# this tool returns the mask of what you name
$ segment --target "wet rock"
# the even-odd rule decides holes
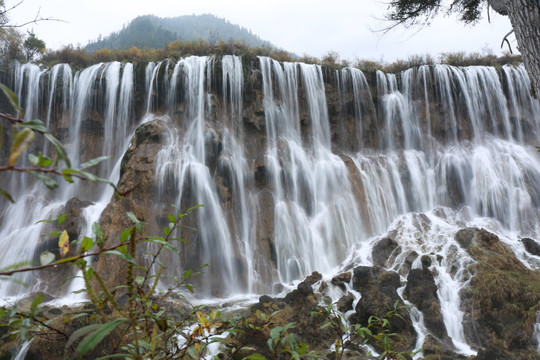
[[[253,167],[255,183],[256,186],[261,188],[268,185],[269,183],[269,176],[268,171],[266,167],[266,159],[264,155],[261,155],[256,158],[255,158],[254,162]]]
[[[306,283],[310,285],[313,285],[319,281],[322,280],[322,275],[318,272],[314,271],[311,275],[307,276],[303,283]]]
[[[450,343],[442,316],[440,303],[437,294],[437,287],[432,273],[426,268],[422,269],[412,269],[409,273],[407,280],[407,284],[402,295],[419,309],[423,313],[425,326],[432,333],[440,340],[444,340],[446,343]]]
[[[353,275],[349,272],[345,272],[339,274],[332,278],[331,283],[336,286],[337,286],[343,290],[347,289],[346,288],[345,284],[349,283]]]
[[[534,240],[529,238],[522,238],[521,241],[525,247],[526,251],[533,255],[538,256],[540,256],[540,244]]]
[[[93,204],[92,202],[88,201],[81,200],[77,198],[71,198],[60,212],[62,214],[68,214],[65,221],[62,225],[63,229],[66,230],[71,240],[72,239],[76,239],[79,237],[79,233],[81,229],[80,218],[81,211],[85,208]]]
[[[353,305],[355,298],[355,297],[352,293],[348,292],[348,293],[340,298],[337,303],[336,306],[339,311],[344,313],[348,311],[353,309]]]
[[[410,251],[405,257],[405,259],[399,268],[399,274],[402,276],[406,277],[412,267],[412,265],[419,255],[416,251]]]
[[[426,255],[423,255],[421,258],[422,269],[423,268],[425,269],[428,268],[432,265],[432,261],[430,256]]]
[[[376,267],[359,266],[354,269],[353,274],[353,288],[361,293],[361,298],[355,309],[355,314],[351,316],[350,320],[355,323],[367,325],[371,316],[384,317],[387,313],[392,312],[394,304],[398,306],[397,312],[400,316],[394,316],[389,319],[390,323],[390,331],[401,335],[400,340],[393,344],[397,350],[409,350],[413,348],[416,340],[416,334],[414,330],[410,316],[397,292],[397,288],[401,286],[400,275],[395,272]]]
[[[377,242],[373,248],[372,253],[373,264],[383,267],[387,265],[386,263],[393,252],[395,252],[399,245],[398,242],[390,238],[384,238]]]
[[[440,341],[433,336],[428,334],[425,339],[422,348],[423,355],[424,355],[423,359],[428,360],[468,360],[469,357],[457,354],[441,344]]]

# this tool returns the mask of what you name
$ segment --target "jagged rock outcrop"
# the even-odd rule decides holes
[[[119,244],[122,231],[133,224],[125,214],[130,211],[140,220],[152,225],[146,231],[156,231],[155,227],[162,223],[157,217],[153,203],[154,193],[155,161],[157,153],[161,150],[164,133],[166,126],[164,120],[155,120],[139,127],[135,133],[131,145],[126,152],[122,161],[120,173],[120,179],[117,186],[118,191],[126,194],[121,197],[113,197],[102,215],[100,224],[104,230],[106,242],[102,246],[109,247]],[[116,257],[102,256],[98,261],[96,268],[100,274],[106,274],[104,278],[111,289],[125,282],[125,263]]]

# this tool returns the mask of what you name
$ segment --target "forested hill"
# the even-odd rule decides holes
[[[140,16],[134,19],[119,32],[114,32],[104,38],[100,38],[86,46],[86,50],[92,52],[103,48],[114,49],[128,49],[135,46],[141,49],[161,49],[171,42],[177,40],[189,41],[202,39],[212,43],[229,40],[242,41],[251,46],[273,46],[267,41],[262,40],[259,36],[252,34],[250,30],[210,14],[190,15],[167,18],[162,18],[151,15]]]

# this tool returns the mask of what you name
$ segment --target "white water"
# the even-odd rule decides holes
[[[110,133],[103,142],[103,151],[97,153],[110,155],[115,161],[111,160],[112,165],[105,164],[98,174],[113,181],[118,179],[121,156],[129,141],[126,134],[134,131],[128,125],[130,110],[132,105],[133,67],[129,63],[122,66],[118,63],[95,65],[72,76],[71,68],[65,64],[59,64],[50,71],[49,87],[43,87],[40,82],[47,70],[39,70],[37,66],[28,64],[21,66],[17,72],[15,87],[22,106],[32,109],[25,112],[25,119],[39,118],[38,100],[49,105],[45,108],[46,120],[50,129],[64,126],[68,127],[67,138],[64,142],[73,167],[90,158],[81,158],[81,142],[85,140],[80,128],[90,112],[96,111],[97,99],[95,93],[102,89],[107,109],[103,117]],[[44,240],[41,234],[58,230],[44,225],[40,220],[56,218],[62,214],[63,205],[74,196],[82,200],[91,200],[93,204],[83,209],[79,222],[79,237],[92,236],[91,225],[98,220],[113,193],[113,189],[104,185],[90,185],[79,181],[71,185],[61,184],[62,190],[50,191],[26,173],[24,186],[20,186],[19,177],[11,174],[11,182],[7,188],[17,202],[2,208],[2,226],[0,226],[0,264],[4,267],[23,261],[39,262],[39,254]],[[56,284],[47,284],[30,272],[23,275],[12,276],[19,282],[5,281],[0,282],[0,297],[7,302],[33,291],[47,291],[56,296],[61,295],[68,297],[63,302],[81,301],[84,295],[70,295],[73,291],[82,288],[80,282],[68,282],[64,285]],[[43,148],[44,153],[49,154],[52,146],[45,144]],[[120,82],[121,69],[123,74]]]
[[[198,218],[199,230],[196,241],[182,249],[190,252],[185,260],[169,264],[177,276],[187,268],[209,264],[198,289],[202,296],[231,296],[244,293],[270,292],[275,281],[287,286],[316,270],[326,275],[335,273],[347,263],[371,265],[371,247],[384,235],[399,242],[403,250],[388,267],[406,276],[405,259],[412,251],[434,258],[432,269],[438,288],[445,325],[456,348],[463,354],[474,354],[463,333],[459,291],[471,277],[466,267],[473,262],[453,239],[454,233],[465,226],[480,226],[497,233],[529,268],[539,268],[538,260],[526,253],[518,239],[524,236],[539,239],[538,208],[540,201],[540,162],[534,145],[540,143],[540,105],[528,93],[528,80],[522,67],[504,67],[500,75],[493,68],[479,67],[459,68],[443,65],[408,70],[398,75],[377,72],[375,85],[378,103],[374,105],[370,85],[361,71],[348,68],[334,74],[343,107],[349,95],[352,99],[354,151],[344,152],[332,140],[334,119],[329,115],[327,93],[322,68],[312,65],[279,62],[263,57],[259,59],[262,79],[264,122],[259,125],[267,138],[255,147],[250,133],[256,125],[246,123],[244,108],[244,71],[240,57],[226,56],[221,60],[220,88],[214,82],[217,58],[197,57],[148,64],[145,71],[143,104],[134,104],[134,68],[132,64],[97,64],[72,75],[69,65],[58,65],[49,71],[25,64],[16,71],[15,90],[27,110],[26,116],[42,116],[50,126],[66,129],[66,144],[76,167],[89,150],[83,134],[89,116],[97,112],[103,120],[103,139],[97,146],[97,155],[110,154],[114,159],[100,169],[102,176],[118,181],[121,157],[137,123],[146,122],[161,114],[166,124],[166,141],[156,160],[156,203],[174,204],[182,209],[198,204],[205,205],[191,216]],[[96,203],[84,210],[80,233],[88,235],[113,193],[107,186],[84,189],[79,185],[70,186],[66,192],[50,192],[24,176],[21,183],[2,181],[17,199],[17,204],[3,207],[0,231],[0,265],[35,258],[43,225],[35,224],[39,219],[57,216],[63,203],[75,195]],[[17,296],[39,288],[39,280],[30,275],[19,279],[32,285],[27,291],[15,284],[0,283],[1,296]],[[260,153],[268,184],[261,188],[254,179],[254,152]],[[139,109],[144,119],[134,119],[135,109]],[[374,116],[376,129],[366,128]],[[420,316],[414,325],[423,332]],[[47,74],[49,86],[40,86]],[[70,291],[81,285],[73,283]]]

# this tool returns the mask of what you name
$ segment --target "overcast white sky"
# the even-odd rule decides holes
[[[162,17],[210,13],[247,28],[264,39],[285,50],[301,55],[308,54],[312,56],[321,57],[330,50],[337,51],[343,58],[352,60],[356,58],[389,61],[406,58],[411,55],[431,54],[436,57],[443,52],[480,52],[484,49],[490,49],[497,54],[501,53],[500,44],[503,37],[512,28],[507,18],[491,12],[491,24],[485,19],[473,27],[461,25],[455,17],[441,17],[429,27],[419,30],[396,29],[383,36],[373,31],[388,25],[382,20],[386,9],[385,0],[184,0],[26,0],[9,15],[13,22],[22,23],[33,19],[39,11],[40,16],[60,19],[65,22],[45,22],[28,26],[53,49],[69,44],[85,46],[89,41],[119,30],[132,19],[140,15],[152,14]],[[21,0],[5,0],[7,6],[15,4]],[[511,37],[514,52],[515,40]]]

